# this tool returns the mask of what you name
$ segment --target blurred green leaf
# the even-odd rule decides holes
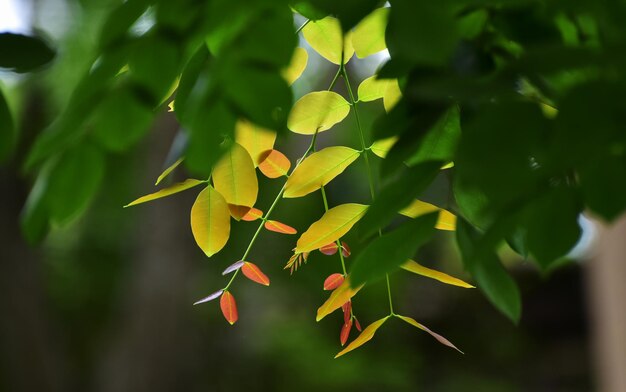
[[[19,73],[29,72],[41,67],[51,61],[55,56],[55,52],[41,37],[29,36],[5,32],[0,34],[0,68],[6,68]]]
[[[12,117],[9,107],[2,91],[0,89],[0,164],[9,157],[15,145],[17,136]]]
[[[156,106],[164,99],[166,94],[171,87],[180,71],[181,54],[178,45],[163,38],[156,35],[149,35],[139,38],[133,45],[133,49],[130,54],[128,62],[132,78],[135,81],[143,88],[150,93],[152,106]]]
[[[331,0],[311,0],[310,2],[315,8],[332,15],[338,18],[341,22],[342,27],[344,31],[348,31],[378,6],[379,2],[378,0],[345,0],[341,1]]]
[[[446,162],[452,161],[455,153],[458,142],[461,136],[459,107],[455,105],[448,110],[443,115],[424,137],[413,155],[405,162],[410,166],[423,162],[431,160],[438,160]]]

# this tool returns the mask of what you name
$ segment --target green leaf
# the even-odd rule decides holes
[[[329,61],[335,64],[341,64],[343,58],[344,64],[348,62],[354,53],[351,40],[348,34],[344,35],[339,20],[333,17],[329,16],[321,20],[309,22],[302,30],[303,36],[309,44],[316,52]]]
[[[187,179],[185,181],[171,185],[158,191],[141,197],[124,206],[126,208],[135,205],[147,202],[165,197],[178,193],[196,186],[206,182],[201,180],[193,179]]]
[[[626,178],[626,155],[622,154],[607,154],[591,161],[579,169],[578,173],[580,180],[581,190],[585,200],[586,205],[593,211],[609,221],[616,219],[626,208],[626,181],[620,180]]]
[[[385,36],[385,31],[389,12],[389,8],[378,8],[364,18],[355,28],[352,35],[352,43],[356,53],[359,58],[363,58],[386,49]]]
[[[341,1],[331,0],[313,0],[311,2],[316,8],[329,14],[334,15],[340,20],[344,31],[348,31],[353,27],[374,9],[378,6],[379,1],[375,0],[345,0]]]
[[[459,106],[454,106],[446,112],[428,132],[421,141],[418,148],[412,156],[405,161],[410,166],[425,161],[438,160],[448,162],[453,160],[457,145],[461,136]]]
[[[338,123],[344,120],[350,111],[350,106],[349,102],[339,94],[329,91],[318,91],[309,93],[300,98],[294,105],[290,112],[287,124],[288,128],[293,132],[301,134],[310,135],[328,130]]]
[[[435,231],[435,225],[438,213],[431,213],[407,222],[396,229],[373,240],[358,256],[354,262],[350,273],[352,286],[356,287],[361,284],[382,278],[386,274],[394,271],[412,257],[419,248],[431,238]]]
[[[3,55],[0,58],[0,68],[6,68],[19,73],[29,72],[38,68],[50,62],[55,57],[55,51],[41,38],[5,32],[0,34],[0,51]]]

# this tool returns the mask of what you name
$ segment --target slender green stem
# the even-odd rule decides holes
[[[331,91],[335,85],[338,79],[342,72],[342,67],[340,67],[337,71],[327,91]]]
[[[388,296],[390,312],[390,315],[394,315],[393,304],[391,293],[391,288],[389,276],[387,273],[386,276],[387,292]]]
[[[308,19],[295,31],[295,33],[296,35],[300,33],[300,31],[312,20]]]

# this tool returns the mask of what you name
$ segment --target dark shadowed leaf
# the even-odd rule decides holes
[[[42,38],[5,32],[7,33],[0,33],[0,68],[7,68],[16,72],[21,73],[32,71],[50,62],[55,57],[55,52]]]

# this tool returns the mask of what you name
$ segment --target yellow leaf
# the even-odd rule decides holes
[[[436,333],[425,326],[419,323],[415,320],[409,317],[398,315],[395,316],[410,324],[428,333],[441,343],[458,351],[463,354],[463,352],[457,348],[457,347],[444,337]]]
[[[385,31],[389,12],[389,8],[380,8],[375,10],[364,18],[354,29],[352,36],[352,43],[358,58],[363,58],[386,49],[385,36]]]
[[[312,48],[323,57],[334,64],[340,64],[343,50],[344,56],[343,60],[344,64],[348,62],[354,53],[354,49],[352,45],[352,38],[348,35],[344,36],[342,32],[341,25],[338,19],[329,16],[319,20],[309,22],[302,30],[303,36]]]
[[[383,96],[383,101],[384,107],[386,112],[389,112],[396,104],[400,99],[402,95],[399,84],[397,79],[390,79],[390,82],[388,83]]]
[[[341,173],[353,162],[359,157],[360,153],[359,151],[343,146],[332,146],[321,150],[312,154],[303,161],[300,165],[295,168],[285,185],[284,197],[289,198],[301,197],[315,191],[328,183]]]
[[[361,346],[369,341],[373,338],[375,333],[383,324],[390,316],[387,316],[374,322],[365,328],[355,340],[354,340],[345,348],[334,357],[337,358]]]
[[[358,97],[359,101],[368,102],[383,98],[384,107],[387,112],[389,112],[401,97],[401,91],[397,79],[377,79],[375,74],[374,76],[369,77],[362,81],[358,88]]]
[[[157,185],[165,178],[175,169],[183,162],[184,158],[185,157],[182,157],[177,160],[160,174],[155,183],[155,187]]]
[[[322,217],[317,221],[311,224],[307,231],[303,233],[297,242],[295,252],[298,253],[309,252],[318,249],[343,237],[365,213],[368,207],[367,205],[349,203],[336,206],[326,211]]]
[[[396,142],[398,138],[396,135],[391,137],[375,141],[370,148],[373,153],[381,158],[385,158],[387,154]]]
[[[456,228],[456,216],[448,211],[431,204],[415,199],[409,206],[402,209],[399,213],[408,217],[413,218],[435,211],[439,211],[438,221],[434,227],[440,230],[454,231]]]
[[[329,314],[338,309],[355,295],[358,293],[358,292],[364,285],[354,288],[350,287],[349,278],[348,276],[341,285],[332,291],[328,299],[320,307],[317,312],[316,320],[318,322]]]
[[[265,151],[273,149],[276,138],[276,134],[274,131],[260,127],[245,120],[238,120],[235,126],[235,141],[246,149],[252,158],[255,167],[259,165],[262,160],[262,156]]]
[[[223,196],[212,187],[208,185],[197,197],[191,209],[191,225],[192,233],[197,244],[204,252],[209,257],[221,250],[227,242],[230,234],[230,215],[228,206]]]
[[[453,285],[465,288],[475,288],[475,287],[457,278],[451,276],[442,272],[437,271],[426,267],[421,265],[413,260],[410,260],[401,266],[401,268],[407,271],[420,275],[434,279],[446,284]]]
[[[258,183],[253,162],[247,151],[240,144],[234,143],[215,166],[212,175],[214,187],[224,198],[230,206],[231,213],[234,218],[238,220],[247,213],[249,209],[253,207],[256,201],[258,192]]]
[[[128,204],[124,206],[125,208],[131,206],[139,204],[161,198],[183,191],[189,189],[198,185],[205,182],[205,181],[194,179],[188,179],[183,182],[175,184],[160,190],[154,193],[146,195],[135,200]]]
[[[308,54],[305,49],[300,47],[296,47],[292,56],[290,63],[287,68],[283,69],[281,72],[282,77],[286,80],[289,85],[293,84],[302,74],[307,66],[308,58]]]
[[[350,105],[348,101],[340,95],[334,92],[328,91],[319,91],[306,94],[295,103],[289,115],[287,125],[290,130],[295,133],[307,135],[312,135],[318,132],[322,132],[331,128],[336,124],[342,121],[350,112]]]

